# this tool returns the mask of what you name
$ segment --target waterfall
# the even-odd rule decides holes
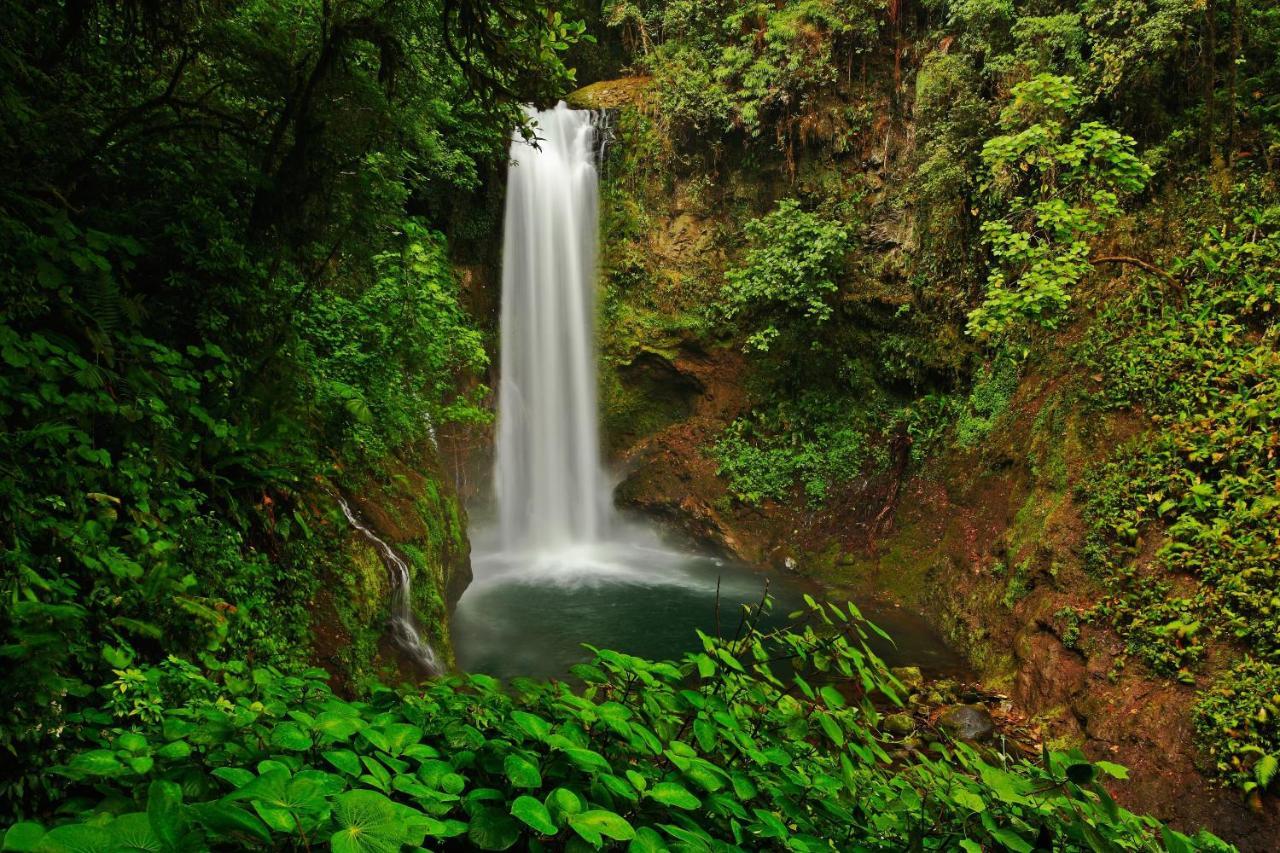
[[[411,604],[411,573],[405,560],[387,543],[373,532],[355,513],[347,500],[340,495],[334,495],[347,521],[373,545],[389,574],[391,581],[390,617],[388,625],[392,641],[409,659],[428,674],[438,675],[441,671],[435,652],[419,632],[413,616]]]
[[[504,227],[501,324],[501,353],[495,478],[502,546],[508,550],[547,550],[596,542],[606,535],[611,508],[610,489],[601,464],[597,420],[596,354],[594,340],[598,184],[595,157],[596,130],[593,113],[569,109],[562,101],[553,110],[527,110],[537,127],[537,148],[516,134],[511,145]]]

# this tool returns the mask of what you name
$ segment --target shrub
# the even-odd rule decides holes
[[[832,300],[839,288],[836,281],[847,247],[848,235],[842,224],[803,210],[795,199],[784,199],[766,216],[748,222],[745,228],[749,246],[742,265],[726,273],[726,283],[720,294],[720,308],[727,319],[744,319],[751,328],[745,348],[766,353],[784,333],[791,352],[802,349],[809,336],[831,318],[834,310]]]
[[[830,398],[818,393],[805,394],[792,403],[782,403],[730,423],[712,450],[720,475],[728,477],[730,491],[742,502],[755,505],[767,498],[782,500],[799,484],[811,506],[823,505],[834,487],[888,462],[874,429],[882,410],[874,401]]]
[[[1075,123],[1082,103],[1073,78],[1041,74],[1014,87],[1013,98],[1001,114],[1000,123],[1005,133],[987,140],[981,152],[987,174],[981,187],[988,199],[987,216],[982,225],[983,240],[994,258],[995,268],[988,277],[983,304],[969,315],[968,332],[980,337],[999,336],[1027,320],[1047,328],[1056,329],[1067,308],[1073,289],[1091,268],[1089,238],[1097,236],[1120,211],[1120,195],[1143,189],[1152,171],[1133,154],[1134,140],[1099,122]]]
[[[1280,788],[1280,681],[1280,666],[1271,662],[1247,658],[1219,677],[1195,707],[1195,723],[1197,740],[1208,755],[1216,771],[1256,801],[1262,793]]]

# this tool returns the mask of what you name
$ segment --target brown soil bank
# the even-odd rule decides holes
[[[1136,428],[1132,421],[1089,422],[1061,408],[1055,383],[1026,378],[1010,407],[978,449],[954,448],[904,477],[895,470],[850,486],[819,511],[770,502],[756,509],[732,502],[705,449],[714,433],[746,405],[740,390],[743,366],[736,349],[678,357],[668,366],[704,390],[690,401],[693,415],[636,442],[622,454],[631,471],[617,493],[620,501],[667,520],[696,539],[750,561],[791,568],[826,584],[887,594],[925,615],[969,659],[989,689],[1004,691],[1053,746],[1082,748],[1089,757],[1126,764],[1132,776],[1113,791],[1126,806],[1160,817],[1187,831],[1205,827],[1247,850],[1274,851],[1280,834],[1280,809],[1274,799],[1264,800],[1261,814],[1245,807],[1237,793],[1207,779],[1193,739],[1191,712],[1198,686],[1153,676],[1133,661],[1119,668],[1124,644],[1110,630],[1077,623],[1069,609],[1097,602],[1100,590],[1082,568],[1083,529],[1077,493],[1086,464]]]

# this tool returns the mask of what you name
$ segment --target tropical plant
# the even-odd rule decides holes
[[[1119,215],[1121,194],[1141,191],[1152,172],[1133,152],[1134,140],[1097,121],[1076,124],[1082,101],[1072,78],[1042,75],[1014,86],[1011,102],[1001,112],[1000,125],[1006,132],[987,141],[981,151],[987,173],[981,188],[988,198],[988,215],[982,226],[982,236],[996,263],[987,280],[983,303],[969,315],[968,332],[984,338],[1009,332],[1024,319],[1053,330],[1063,319],[1074,288],[1092,268],[1089,239],[1102,233],[1109,221]]]
[[[5,850],[208,849],[308,849],[321,844],[350,853],[463,843],[471,849],[504,850],[516,847],[590,849],[626,844],[633,851],[673,849],[1003,849],[1028,851],[1045,843],[1092,850],[1228,850],[1228,846],[1205,834],[1191,838],[1119,808],[1100,782],[1101,775],[1125,776],[1123,767],[1046,751],[1038,765],[1007,756],[991,762],[969,746],[940,741],[929,751],[901,752],[894,736],[882,731],[876,703],[897,703],[901,686],[866,646],[870,630],[855,608],[807,601],[791,627],[765,632],[756,627],[768,598],[745,610],[735,636],[701,636],[701,648],[679,663],[651,661],[602,649],[573,671],[582,686],[519,680],[508,690],[486,675],[456,677],[402,692],[379,690],[364,702],[343,701],[328,691],[323,670],[287,677],[271,670],[229,667],[159,719],[126,725],[87,714],[78,724],[94,728],[101,744],[71,757],[59,770],[82,794],[68,804],[71,820],[16,823],[4,835]]]

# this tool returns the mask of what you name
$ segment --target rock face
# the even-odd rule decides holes
[[[1050,708],[1062,706],[1084,691],[1087,679],[1086,662],[1080,653],[1066,648],[1058,637],[1042,623],[1036,622],[1027,625],[1016,640],[1016,652],[1019,665],[1014,680],[1014,696],[1021,705],[1032,708]]]
[[[972,704],[949,708],[941,714],[937,723],[939,728],[956,739],[972,743],[982,743],[990,740],[995,732],[995,723],[990,713],[983,705]]]

